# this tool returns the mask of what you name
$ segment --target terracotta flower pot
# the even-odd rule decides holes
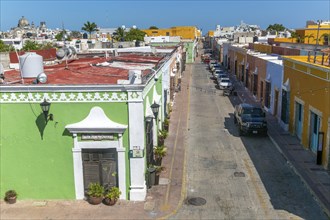
[[[112,206],[116,204],[117,200],[115,199],[113,199],[105,198],[103,201],[104,204],[110,206]]]
[[[97,205],[101,203],[102,203],[103,198],[101,197],[91,197],[93,196],[89,197],[88,202],[93,205]]]
[[[9,204],[13,204],[16,203],[16,198],[18,197],[14,196],[16,197],[10,197],[6,198],[6,202]]]

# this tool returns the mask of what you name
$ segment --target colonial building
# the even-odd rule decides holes
[[[0,86],[1,118],[1,196],[9,189],[15,189],[22,199],[83,199],[89,183],[100,182],[104,187],[118,186],[122,193],[120,199],[141,201],[145,199],[147,189],[145,176],[148,163],[147,157],[152,156],[153,147],[157,145],[158,133],[167,114],[171,95],[170,75],[182,50],[177,47],[155,51],[147,50],[135,52],[133,48],[129,51],[115,51],[111,56],[82,58],[72,57],[70,59],[56,60],[45,65],[41,56],[34,53],[26,53],[20,57],[20,71],[14,70],[4,71]],[[159,107],[159,113],[153,112],[151,107],[155,102]],[[41,109],[41,105],[50,109]]]
[[[198,55],[198,46],[197,48],[199,38],[201,37],[201,32],[197,27],[191,26],[180,26],[178,27],[172,27],[168,29],[146,29],[141,31],[143,31],[147,34],[146,39],[154,37],[153,42],[150,42],[149,45],[157,45],[168,42],[169,43],[177,43],[178,39],[174,38],[175,37],[180,37],[180,41],[184,46],[185,54],[185,58],[184,58],[187,63],[193,63]],[[155,42],[156,39],[159,39],[159,37],[163,38],[163,42]],[[172,40],[171,42],[168,40]]]
[[[284,74],[282,90],[282,120],[287,122],[289,126],[289,131],[296,136],[301,141],[302,145],[316,154],[318,154],[318,163],[329,169],[330,167],[329,162],[330,156],[329,152],[330,134],[330,97],[329,93],[330,87],[330,67],[317,62],[312,62],[312,57],[304,56],[291,56],[289,57],[283,57],[284,67]],[[321,60],[321,56],[316,59]]]
[[[281,126],[299,139],[302,145],[309,149],[317,155],[319,164],[329,168],[329,142],[330,136],[329,134],[330,120],[329,114],[330,104],[329,90],[330,86],[329,81],[330,67],[329,52],[325,50],[321,51],[323,56],[316,56],[312,53],[308,56],[281,56],[285,54],[293,55],[295,54],[299,55],[301,51],[295,48],[286,48],[278,46],[258,44],[252,44],[248,45],[224,43],[223,48],[224,53],[223,55],[225,68],[244,84],[249,93],[252,93],[256,101],[260,103],[266,110],[277,118]]]

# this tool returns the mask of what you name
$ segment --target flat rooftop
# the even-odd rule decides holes
[[[124,53],[117,56],[105,57],[74,58],[68,59],[67,62],[64,60],[59,61],[55,60],[52,62],[47,61],[43,68],[44,68],[44,72],[47,76],[47,81],[44,85],[97,85],[118,84],[119,80],[129,80],[129,71],[134,70],[141,71],[142,77],[154,72],[150,69],[157,69],[162,62],[162,61],[168,54],[166,53],[155,55],[151,53],[141,53],[137,54],[131,53]],[[37,78],[21,78],[21,71],[12,69],[10,70],[4,71],[4,79],[0,80],[0,85],[10,86],[21,85],[29,85],[34,84]]]

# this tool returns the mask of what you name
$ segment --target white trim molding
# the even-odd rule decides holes
[[[77,123],[68,125],[65,127],[69,132],[73,134],[73,150],[72,148],[73,158],[74,179],[75,187],[76,199],[84,199],[84,184],[83,175],[82,154],[81,156],[82,149],[106,149],[115,148],[117,152],[118,183],[120,191],[122,192],[120,199],[127,199],[126,196],[126,161],[125,163],[126,150],[123,146],[122,134],[124,133],[128,126],[116,123],[110,120],[105,114],[101,107],[93,107],[87,117],[81,121]],[[84,134],[93,133],[118,133],[118,140],[102,141],[78,141],[77,133],[86,133]]]

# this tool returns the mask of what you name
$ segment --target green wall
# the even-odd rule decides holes
[[[194,47],[194,42],[185,42],[186,54],[186,63],[193,63],[194,61],[193,53]]]
[[[65,128],[66,125],[78,122],[84,119],[89,113],[92,107],[97,106],[101,107],[109,118],[115,122],[127,125],[128,123],[127,103],[123,102],[115,103],[105,103],[52,103],[50,111],[54,116],[54,121],[50,121],[46,124],[39,103],[1,104],[0,110],[1,136],[0,148],[1,166],[1,180],[0,191],[2,198],[7,190],[12,189],[17,191],[20,199],[75,199],[72,150],[73,144],[73,140],[72,136]],[[125,148],[128,146],[128,128],[123,137],[123,144]],[[129,171],[127,177],[127,182],[129,182]],[[128,167],[128,155],[126,162]]]

